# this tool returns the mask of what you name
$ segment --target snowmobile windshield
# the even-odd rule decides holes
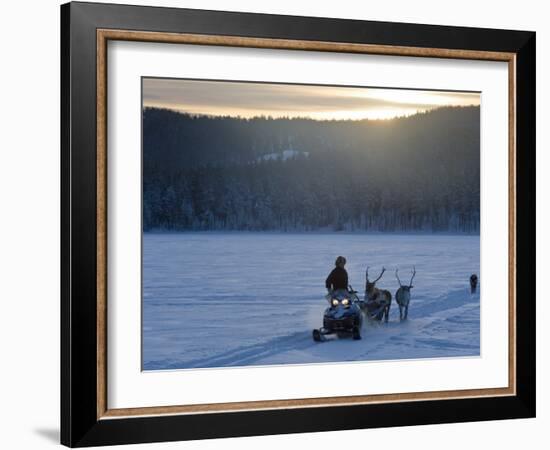
[[[350,299],[350,294],[347,290],[341,289],[337,290],[332,293],[332,298],[339,299],[337,300],[342,300],[346,298]]]

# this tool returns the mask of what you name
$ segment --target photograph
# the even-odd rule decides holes
[[[435,358],[480,358],[480,308],[482,285],[480,270],[480,92],[405,89],[398,87],[322,85],[250,81],[161,78],[142,76],[142,371],[149,371],[401,360]]]

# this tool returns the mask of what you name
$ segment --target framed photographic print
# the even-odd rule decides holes
[[[62,100],[62,155],[61,442],[68,446],[84,446],[535,417],[535,33],[531,32],[71,2],[61,7]]]

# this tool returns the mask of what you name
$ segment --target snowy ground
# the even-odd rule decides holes
[[[152,234],[145,233],[143,244],[143,369],[150,370],[280,364],[299,364],[320,362],[468,356],[480,355],[480,308],[478,295],[470,296],[468,280],[470,273],[479,273],[479,236],[343,234],[208,233]],[[408,281],[410,268],[414,264],[417,269],[407,323],[399,323],[398,307],[393,299],[389,324],[365,324],[362,340],[336,339],[323,343],[312,342],[311,330],[321,325],[323,311],[326,307],[324,281],[338,255],[345,255],[351,285],[363,294],[366,265],[374,277],[384,264],[387,270],[377,286],[390,290],[393,297],[398,287],[393,271],[399,266],[401,282]]]

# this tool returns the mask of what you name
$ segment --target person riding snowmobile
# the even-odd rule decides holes
[[[335,267],[324,282],[328,292],[325,298],[329,303],[329,307],[325,309],[323,317],[323,327],[312,330],[312,337],[315,342],[323,342],[327,335],[335,334],[339,337],[351,335],[354,340],[360,340],[363,317],[357,292],[353,290],[351,286],[348,286],[348,275],[345,269],[346,259],[342,256],[338,256],[335,262]]]

